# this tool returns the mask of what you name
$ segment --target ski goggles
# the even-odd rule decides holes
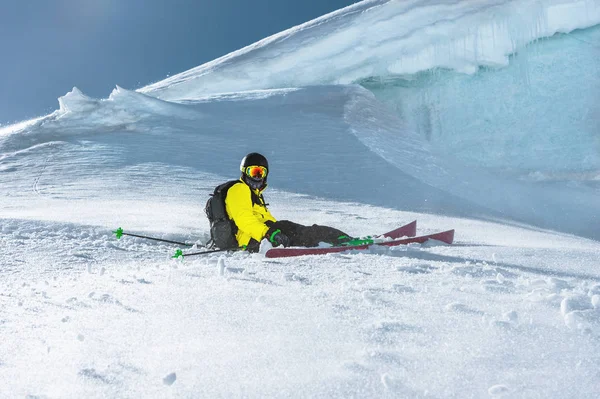
[[[245,168],[244,173],[249,177],[253,179],[264,179],[267,175],[267,168],[263,166],[249,166]]]

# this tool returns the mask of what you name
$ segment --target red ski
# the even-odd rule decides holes
[[[321,248],[273,248],[267,251],[265,255],[268,258],[290,257],[308,255],[322,255],[330,253],[336,253],[355,250],[365,250],[372,246],[388,246],[388,247],[408,244],[413,243],[423,243],[429,240],[437,240],[448,244],[452,244],[454,237],[454,230],[449,230],[447,231],[421,236],[398,239],[391,241],[386,241],[377,243],[352,246],[341,246]]]
[[[383,234],[382,236],[387,238],[398,239],[404,237],[412,237],[416,236],[417,220],[409,223],[396,229]]]

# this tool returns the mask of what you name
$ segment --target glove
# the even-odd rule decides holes
[[[288,236],[281,232],[281,230],[277,229],[271,231],[271,228],[267,233],[267,237],[270,242],[275,246],[278,246],[282,245],[286,247],[290,246],[290,240]]]

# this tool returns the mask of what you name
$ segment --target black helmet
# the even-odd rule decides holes
[[[266,186],[268,171],[269,167],[267,159],[262,155],[258,153],[248,153],[242,160],[240,165],[240,169],[242,173],[242,180],[247,184],[253,189],[264,189]],[[248,173],[248,168],[252,166],[264,167],[264,173],[263,177],[251,177]],[[252,168],[255,169],[260,169],[258,168]]]
[[[248,153],[242,160],[240,166],[240,170],[245,173],[245,169],[249,166],[262,166],[268,169],[269,167],[267,159],[262,155],[258,153]]]

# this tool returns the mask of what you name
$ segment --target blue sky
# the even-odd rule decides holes
[[[89,0],[44,0],[10,1],[2,3],[0,20],[0,125],[47,114],[58,108],[57,99],[75,86],[91,97],[106,98],[116,84],[128,89],[134,89],[194,67],[268,36],[356,2],[352,0]]]

